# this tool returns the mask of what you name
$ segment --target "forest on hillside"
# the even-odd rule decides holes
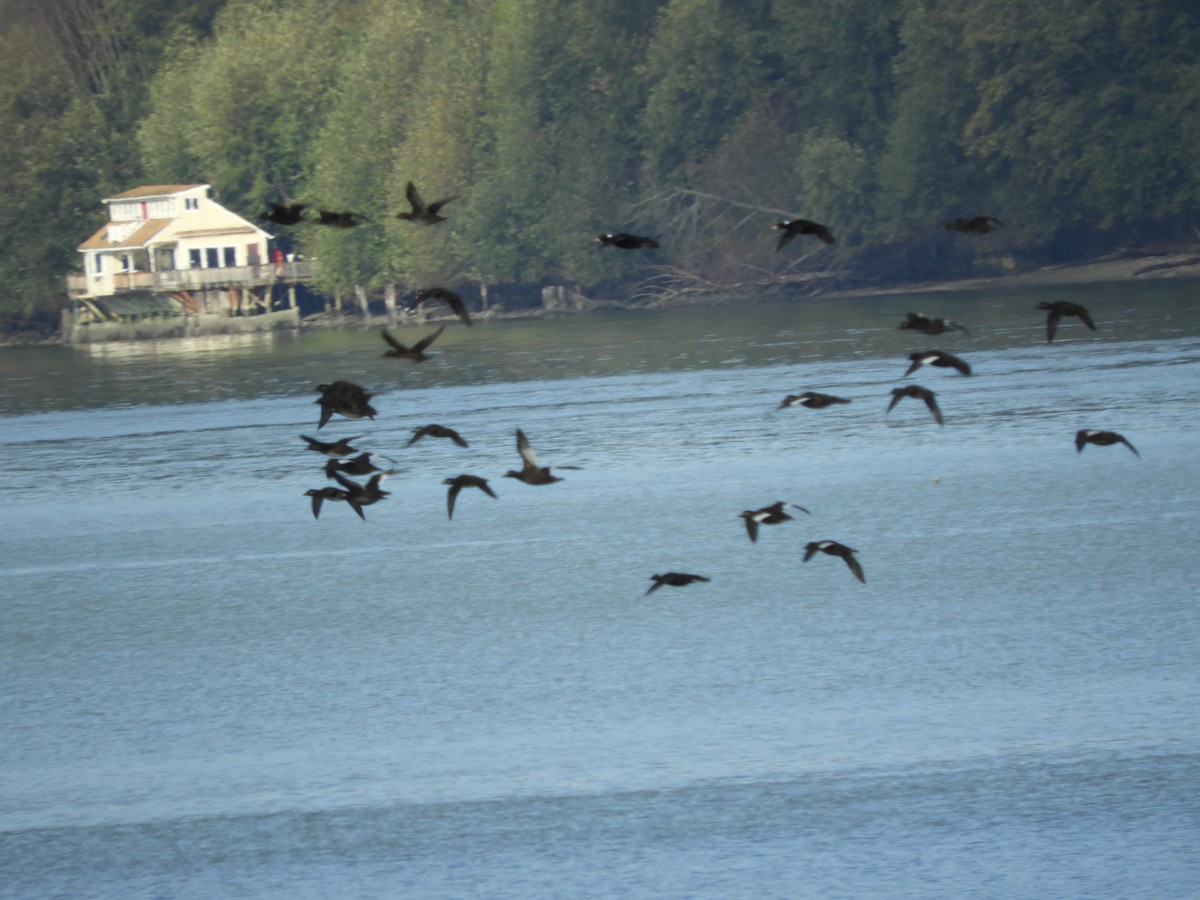
[[[0,318],[10,326],[53,320],[66,301],[62,276],[79,268],[75,247],[105,220],[100,199],[141,184],[208,182],[220,202],[250,219],[285,198],[365,214],[371,222],[351,230],[271,227],[288,248],[319,259],[323,291],[479,283],[498,289],[558,284],[609,296],[671,284],[729,285],[828,272],[861,284],[974,274],[1000,257],[1042,263],[1154,243],[1195,242],[1200,222],[1200,7],[1171,0],[559,0],[0,0]],[[456,195],[440,225],[425,229],[397,219],[409,179],[430,199]],[[787,214],[826,223],[838,243],[799,239],[777,253],[771,225]],[[654,234],[662,246],[650,252],[598,249],[592,237],[607,230]],[[981,238],[946,232],[942,222],[986,212],[1006,226]]]

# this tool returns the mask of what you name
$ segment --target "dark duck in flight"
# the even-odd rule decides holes
[[[330,442],[324,442],[305,435],[299,436],[309,444],[306,449],[321,453],[326,456],[333,458],[343,458],[359,452],[356,448],[351,447],[349,443],[364,436],[354,436]]]
[[[468,447],[468,443],[456,430],[437,424],[429,424],[424,426],[412,429],[413,436],[405,446],[411,446],[423,437],[428,437],[448,439],[452,441],[457,445],[464,448]]]
[[[497,497],[489,485],[487,480],[481,477],[469,474],[461,474],[453,478],[446,479],[442,483],[449,486],[447,497],[448,518],[452,519],[457,497],[462,490],[467,487],[475,487],[493,498]]]
[[[969,333],[963,325],[952,320],[940,318],[931,318],[919,313],[907,312],[905,321],[898,324],[898,329],[905,330],[915,330],[927,335],[936,336],[954,330]]]
[[[791,506],[803,512],[811,514],[806,508],[793,504],[789,504],[783,501],[779,501],[771,505],[757,510],[746,510],[738,515],[744,519],[746,529],[751,542],[757,542],[759,525],[777,525],[794,518],[785,511],[785,507]]]
[[[787,395],[778,408],[779,410],[797,405],[812,409],[822,409],[837,404],[846,404],[851,402],[849,399],[812,391],[806,391],[796,395]]]
[[[950,222],[944,224],[943,229],[971,235],[981,235],[989,233],[999,227],[1005,227],[1001,221],[988,215],[979,215],[969,218],[956,218]]]
[[[430,358],[424,351],[444,330],[444,325],[435,331],[419,340],[410,347],[403,344],[385,329],[381,329],[381,337],[391,346],[382,356],[391,358],[412,360],[414,362],[422,362]]]
[[[966,376],[971,375],[971,368],[966,362],[951,354],[937,350],[911,353],[908,358],[911,363],[904,377],[908,376],[924,365],[929,365],[941,368],[952,368]]]
[[[349,494],[344,490],[339,488],[329,487],[323,487],[318,489],[311,489],[305,492],[305,495],[311,498],[311,506],[314,519],[319,517],[323,503],[327,500],[334,501],[347,501]]]
[[[1123,444],[1140,458],[1140,454],[1136,449],[1125,437],[1118,433],[1110,431],[1083,429],[1076,432],[1075,443],[1077,452],[1081,452],[1088,443],[1098,446],[1111,446],[1117,444]]]
[[[364,521],[365,519],[363,508],[386,498],[391,493],[380,488],[382,481],[391,474],[392,470],[374,473],[366,484],[361,484],[350,480],[338,472],[333,472],[333,478],[344,488],[346,495],[345,500]]]
[[[373,419],[377,412],[371,405],[369,401],[374,395],[365,391],[362,387],[351,382],[339,380],[331,383],[318,385],[316,389],[323,395],[316,401],[321,407],[321,414],[317,429],[324,426],[335,413],[351,419],[364,418]]]
[[[653,583],[644,596],[648,596],[662,586],[683,587],[698,582],[710,582],[710,577],[687,573],[668,572],[650,576]]]
[[[364,476],[382,470],[371,462],[372,454],[367,451],[353,458],[344,460],[330,459],[325,465],[324,470],[327,478],[333,478],[339,472],[345,475]]]
[[[407,308],[411,311],[430,300],[444,302],[454,314],[469,327],[473,326],[471,318],[466,308],[462,296],[455,292],[441,287],[434,287],[419,291],[409,303]]]
[[[305,204],[296,203],[282,204],[267,202],[271,209],[259,216],[261,221],[268,221],[278,225],[287,226],[295,225],[303,221],[302,211],[307,208]]]
[[[1047,341],[1052,342],[1055,336],[1060,322],[1064,316],[1076,317],[1093,332],[1097,329],[1088,310],[1079,304],[1067,301],[1060,301],[1048,302],[1044,301],[1036,305],[1035,309],[1047,311]]]
[[[818,552],[842,558],[851,571],[859,581],[865,584],[865,576],[861,565],[854,556],[858,551],[836,541],[830,540],[823,540],[808,543],[803,561],[807,562]]]
[[[596,236],[595,241],[602,246],[612,246],[622,249],[655,249],[660,246],[658,241],[653,238],[625,233],[607,233]]]
[[[836,242],[830,230],[824,225],[805,219],[792,219],[778,222],[771,227],[781,232],[776,248],[776,252],[781,250],[796,237],[800,235],[815,235],[825,244],[831,245]]]
[[[924,401],[938,425],[944,425],[943,415],[936,400],[936,396],[934,392],[918,385],[909,385],[904,387],[892,389],[892,399],[886,411],[888,414],[903,398],[912,398]]]
[[[411,208],[410,211],[400,212],[395,216],[399,219],[425,225],[431,225],[445,220],[444,216],[440,215],[440,211],[445,205],[453,200],[458,198],[458,194],[427,205],[422,199],[414,184],[410,180],[406,186],[406,198]]]
[[[516,433],[517,449],[523,461],[523,468],[519,471],[511,470],[505,473],[504,477],[511,477],[530,485],[545,485],[553,483],[564,479],[551,473],[551,467],[542,467],[527,437],[521,430],[517,429]],[[560,466],[559,469],[579,469],[574,466]]]

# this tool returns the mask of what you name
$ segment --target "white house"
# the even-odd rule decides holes
[[[209,184],[142,186],[102,200],[108,207],[109,221],[77,248],[83,255],[84,274],[77,297],[103,297],[136,290],[164,291],[193,290],[259,282],[272,262],[267,254],[271,234],[212,200]]]

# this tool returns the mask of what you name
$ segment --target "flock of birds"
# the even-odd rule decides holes
[[[381,483],[397,470],[379,468],[372,460],[373,454],[351,446],[363,435],[328,441],[301,434],[309,449],[327,457],[323,472],[335,484],[307,490],[314,519],[319,517],[325,502],[344,502],[365,521],[364,509],[390,496]],[[322,429],[335,415],[352,420],[373,419],[377,413],[370,401],[374,395],[355,383],[340,380],[318,385],[320,414],[316,429]],[[564,479],[540,462],[526,434],[516,429],[516,448],[522,466],[503,475],[532,486],[551,485]],[[1076,318],[1091,331],[1098,330],[1087,308],[1067,300],[1037,303],[1036,309],[1046,312],[1047,342],[1053,342],[1064,317]],[[806,508],[782,501],[741,513],[750,542],[757,542],[760,526],[781,524],[793,519],[788,507],[810,514]],[[776,253],[800,236],[813,236],[827,245],[837,241],[826,225],[798,217],[777,222],[772,227],[780,232]],[[440,210],[458,195],[426,204],[412,182],[407,183],[406,196],[411,208],[395,217],[424,226],[446,221]],[[925,366],[972,375],[971,365],[947,351],[933,349],[911,353],[905,379]],[[859,582],[867,582],[855,549],[832,539],[807,542],[803,562],[809,561],[819,553],[840,558]],[[431,358],[425,352],[445,329],[444,325],[408,347],[385,329],[380,332],[389,349],[382,356],[419,363]],[[427,301],[441,301],[468,327],[473,325],[462,296],[446,288],[435,287],[417,291],[407,308],[411,311]],[[897,328],[932,336],[969,330],[956,321],[909,312]],[[916,383],[893,388],[888,414],[905,398],[923,401],[939,427],[946,422],[935,392]],[[486,477],[464,473],[446,479],[448,519],[452,519],[458,498],[465,488],[475,488],[493,499],[497,498]],[[849,403],[849,399],[813,391],[787,395],[777,409],[796,407],[819,409]],[[1101,447],[1122,444],[1138,456],[1138,451],[1121,433],[1085,428],[1074,436],[1077,453],[1089,444]],[[605,233],[594,237],[598,245],[630,250],[659,248],[654,238],[628,233]],[[982,215],[945,222],[944,229],[970,235],[984,235],[1004,224],[992,216]],[[415,427],[406,447],[426,438],[448,440],[464,449],[470,445],[457,431],[438,423]],[[646,596],[664,586],[679,587],[711,581],[707,576],[674,571],[651,575]],[[302,223],[305,204],[273,204],[260,218],[283,226]],[[360,214],[320,209],[312,224],[348,229],[370,220]],[[353,477],[368,477],[367,482],[355,481]],[[580,467],[558,466],[560,470]]]

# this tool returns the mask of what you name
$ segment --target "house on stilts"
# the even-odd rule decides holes
[[[108,209],[108,221],[77,248],[83,259],[83,274],[68,276],[69,309],[63,312],[63,336],[69,344],[101,340],[239,332],[298,327],[299,313],[295,292],[296,285],[313,277],[309,262],[286,259],[272,244],[272,235],[213,200],[209,184],[145,185],[102,200]]]

